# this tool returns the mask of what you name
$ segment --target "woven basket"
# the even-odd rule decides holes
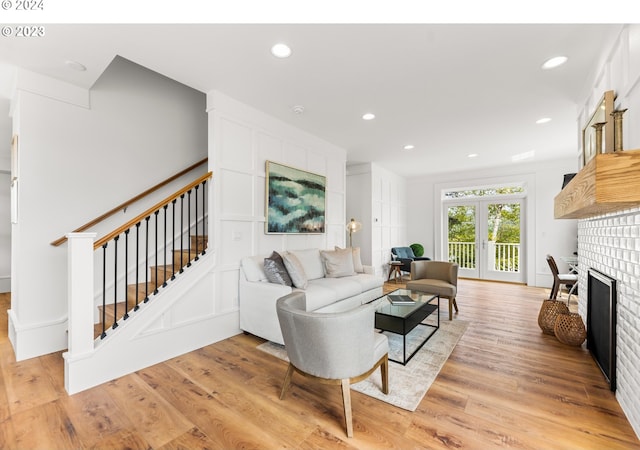
[[[564,302],[555,300],[544,300],[538,316],[538,324],[544,333],[547,334],[554,335],[555,333],[554,329],[556,320],[559,314],[569,314],[569,310],[567,306]]]
[[[580,346],[586,338],[586,328],[580,315],[576,313],[568,313],[564,314],[559,314],[555,322],[554,329],[555,335],[559,341],[567,345]]]

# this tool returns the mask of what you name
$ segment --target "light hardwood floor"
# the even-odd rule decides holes
[[[415,412],[406,411],[352,391],[354,438],[345,437],[340,388],[321,385],[296,376],[284,401],[278,398],[287,364],[255,348],[262,340],[250,335],[239,335],[72,396],[67,395],[63,387],[63,363],[61,352],[16,363],[6,332],[9,295],[0,293],[0,449],[152,448],[157,449],[311,448],[400,449],[639,449],[640,443],[587,350],[563,345],[552,336],[542,334],[537,324],[537,312],[549,290],[461,279],[458,300],[460,311],[453,319],[470,321],[470,326]]]

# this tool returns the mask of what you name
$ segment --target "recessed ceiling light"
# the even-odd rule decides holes
[[[470,153],[472,154],[468,154],[467,157],[470,158],[475,158],[479,155],[476,153]]]
[[[290,47],[285,44],[281,43],[279,43],[274,45],[271,49],[271,53],[276,57],[281,58],[286,58],[290,56],[292,52]]]
[[[78,71],[86,71],[86,66],[76,61],[68,60],[66,62],[65,60],[65,65],[71,69]]]
[[[403,149],[409,151],[409,150],[413,150],[415,147],[414,145],[410,144],[403,146]]]
[[[514,155],[511,158],[513,162],[516,162],[533,158],[535,157],[535,150],[531,150],[529,151]]]
[[[376,116],[372,113],[365,113],[362,117],[363,120],[373,120],[375,117]]]
[[[545,117],[546,118],[541,118],[536,121],[536,124],[542,124],[547,123],[551,121],[551,118]]]
[[[559,66],[565,63],[569,59],[565,56],[559,56],[551,58],[543,63],[542,68],[545,69],[551,69]]]
[[[296,114],[302,114],[304,111],[304,107],[301,105],[296,105],[292,107],[292,111]]]

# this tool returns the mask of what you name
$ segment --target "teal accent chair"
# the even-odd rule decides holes
[[[428,257],[416,257],[413,251],[410,247],[393,247],[391,250],[392,255],[396,261],[401,261],[402,265],[400,269],[405,272],[411,272],[411,264],[413,261],[426,260],[432,259]]]

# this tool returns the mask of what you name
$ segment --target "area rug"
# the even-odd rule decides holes
[[[381,390],[381,381],[380,370],[376,370],[369,378],[351,386],[352,389],[406,410],[412,411],[416,409],[468,326],[467,321],[441,319],[440,327],[419,351],[415,355],[406,366],[393,362],[389,362],[389,394],[385,395]],[[402,361],[402,336],[391,333],[384,333],[388,336],[390,349],[390,358]],[[425,333],[430,333],[432,328],[418,325],[407,337],[408,354],[410,354]],[[283,360],[288,361],[284,346],[270,342],[258,345],[258,349],[273,355]]]

